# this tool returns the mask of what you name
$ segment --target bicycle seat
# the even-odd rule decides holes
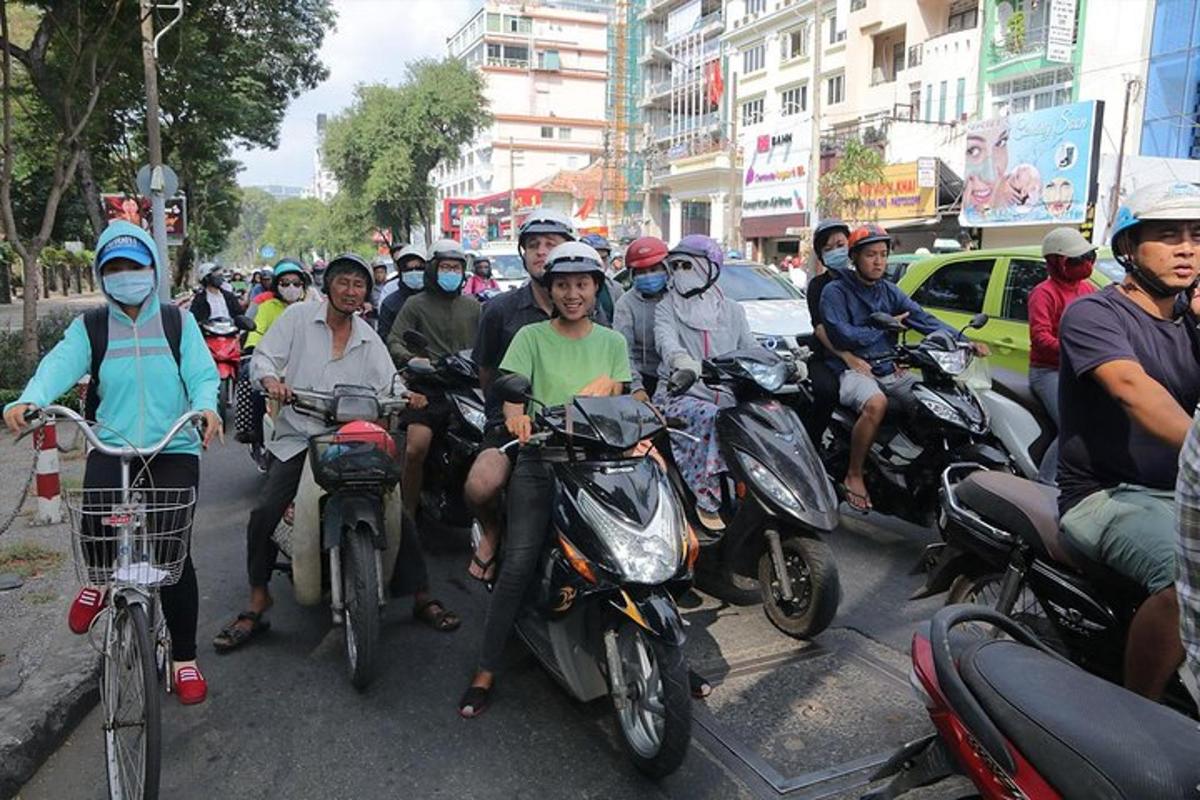
[[[1200,733],[1192,719],[1087,673],[1073,665],[1022,644],[1006,640],[987,640],[965,650],[958,664],[962,678],[989,717],[1010,742],[1066,800],[1141,800],[1145,798],[1200,798]]]
[[[954,488],[956,499],[988,523],[1018,536],[1033,548],[1040,557],[1049,559],[1079,570],[1081,566],[1072,551],[1061,542],[1057,505],[1058,489],[1031,481],[998,470],[979,470],[971,474]]]

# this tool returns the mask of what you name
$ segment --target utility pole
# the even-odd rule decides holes
[[[1109,208],[1107,216],[1107,230],[1111,230],[1120,202],[1120,189],[1123,172],[1123,164],[1130,108],[1135,88],[1141,86],[1137,77],[1128,77],[1126,81],[1123,116],[1117,158],[1114,181],[1109,200]]]
[[[147,110],[146,114],[148,151],[151,173],[150,187],[151,191],[152,231],[160,263],[164,266],[166,274],[165,279],[159,281],[160,298],[164,301],[169,301],[171,296],[171,272],[169,267],[165,223],[165,203],[159,102],[157,76],[157,63],[153,12],[154,0],[140,0],[142,50],[144,67]]]
[[[516,201],[515,186],[515,160],[514,137],[509,136],[509,179],[510,187],[509,191],[510,219],[510,238],[514,243],[518,241],[518,235],[516,223],[516,210],[515,205]]]
[[[817,210],[819,199],[819,180],[821,157],[820,137],[821,87],[820,83],[822,46],[820,27],[820,3],[816,3],[814,8],[809,40],[810,46],[813,50],[812,55],[813,68],[810,83],[810,98],[812,110],[811,121],[811,147],[809,171],[807,184],[808,206],[808,221],[810,229],[814,229],[817,223]]]

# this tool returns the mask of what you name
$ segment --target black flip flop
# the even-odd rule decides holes
[[[461,620],[456,613],[447,609],[443,603],[436,599],[431,599],[414,607],[413,612],[414,619],[427,625],[435,630],[448,633],[457,629],[461,625]],[[434,606],[441,611],[431,611]]]
[[[213,646],[218,654],[226,654],[240,647],[259,635],[268,632],[271,626],[270,622],[262,619],[262,612],[246,611],[239,613],[235,621],[223,628],[213,640]],[[252,625],[248,629],[237,625],[237,623],[244,620],[252,621]]]
[[[868,514],[873,508],[867,495],[856,492],[847,488],[844,483],[838,484],[838,488],[842,491],[845,502],[852,510],[864,516]],[[863,504],[859,505],[852,501],[851,497]]]
[[[472,685],[463,695],[459,703],[458,709],[460,717],[467,719],[472,719],[481,715],[490,705],[492,689]]]
[[[482,575],[482,577],[475,575],[468,570],[468,575],[472,578],[484,584],[490,592],[495,582],[495,575],[493,571],[491,577],[487,577],[489,570],[496,566],[497,560],[495,556],[486,561],[481,560],[477,555],[472,554],[471,559],[471,563],[479,568]]]
[[[693,670],[688,669],[689,691],[694,699],[703,699],[709,696],[713,690],[711,684],[702,676]]]

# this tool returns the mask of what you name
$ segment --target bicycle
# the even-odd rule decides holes
[[[120,488],[66,490],[62,495],[70,517],[74,563],[79,580],[94,586],[108,586],[106,608],[93,621],[91,633],[103,625],[100,691],[109,795],[112,800],[154,800],[158,797],[161,760],[161,716],[159,687],[172,692],[170,663],[171,643],[160,603],[159,588],[178,582],[188,553],[196,497],[194,488],[138,487],[131,478],[131,465],[136,461],[148,465],[184,428],[202,419],[201,412],[190,412],[179,418],[161,440],[149,448],[113,447],[102,442],[87,420],[66,406],[50,405],[26,412],[25,420],[34,423],[21,438],[51,420],[67,419],[77,425],[93,449],[120,460]]]

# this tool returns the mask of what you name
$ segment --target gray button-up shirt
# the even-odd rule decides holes
[[[330,393],[337,384],[351,384],[370,387],[383,394],[391,391],[396,370],[386,346],[367,322],[356,316],[352,320],[353,328],[341,358],[333,358],[333,334],[326,321],[326,302],[314,303],[294,303],[272,324],[255,349],[250,365],[250,379],[255,386],[261,388],[263,379],[271,377],[284,381],[293,388]],[[309,437],[330,430],[321,421],[298,413],[291,407],[284,407],[277,420],[274,437],[268,445],[269,451],[280,460],[288,460],[305,451]],[[395,389],[399,392],[403,385],[396,380]]]

